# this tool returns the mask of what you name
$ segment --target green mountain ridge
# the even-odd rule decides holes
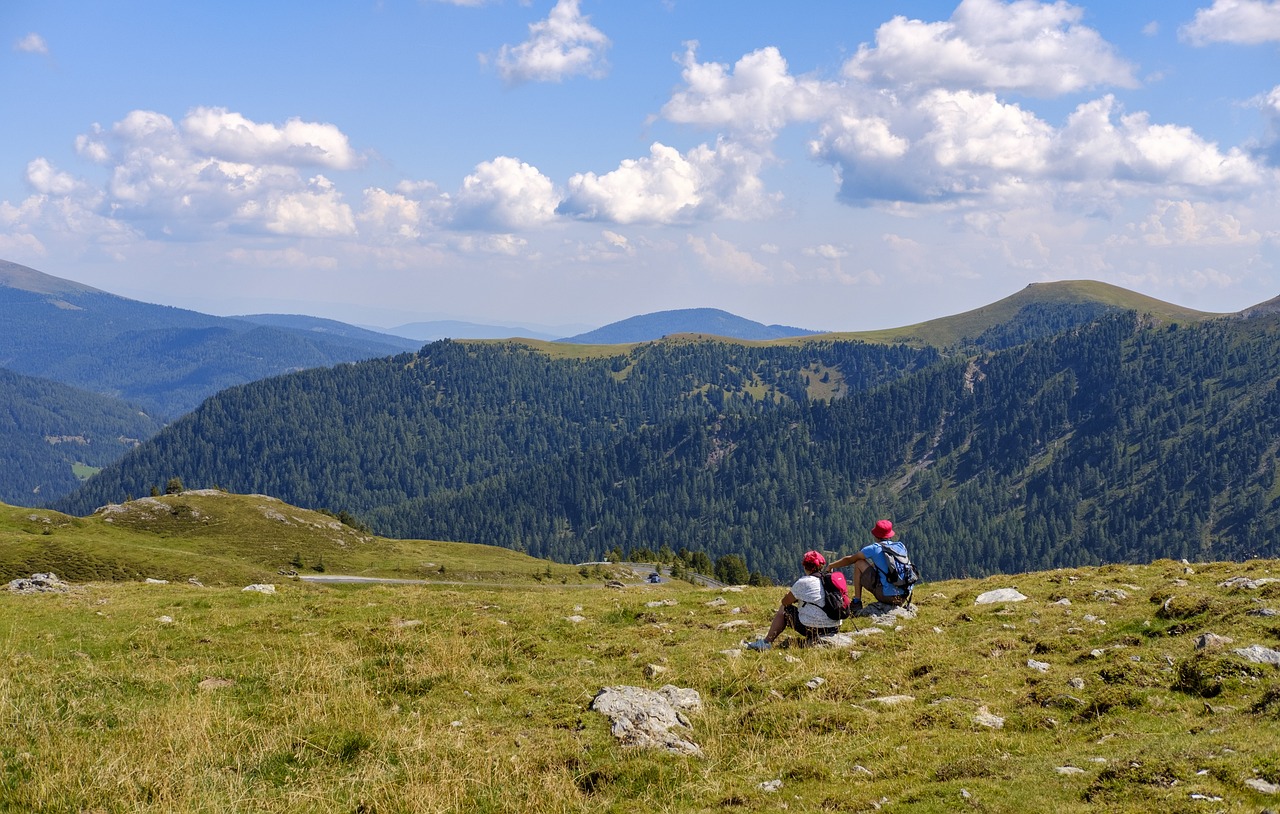
[[[1072,283],[1036,285],[947,329],[965,341],[946,348],[816,337],[763,343],[679,338],[620,347],[530,342],[440,342],[414,354],[286,376],[225,391],[95,478],[58,508],[81,513],[180,476],[185,483],[276,495],[294,504],[345,510],[386,536],[462,540],[501,546],[565,562],[660,548],[742,556],[751,569],[776,579],[789,572],[796,549],[849,549],[876,517],[892,516],[935,578],[1184,556],[1235,559],[1273,554],[1280,519],[1273,438],[1279,436],[1277,317],[1211,316],[1139,298],[1152,311],[1121,310],[1133,300],[1114,287]]]

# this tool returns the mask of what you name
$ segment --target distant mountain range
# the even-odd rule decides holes
[[[61,383],[138,405],[154,417],[165,421],[190,411],[207,397],[227,387],[290,371],[385,356],[418,348],[418,344],[404,338],[378,334],[313,318],[259,317],[252,320],[212,316],[177,308],[143,303],[48,275],[18,264],[0,261],[0,367]]]
[[[499,339],[517,337],[547,340],[555,339],[558,334],[521,326],[492,325],[450,320],[437,320],[408,323],[387,329],[390,333],[424,342],[430,342],[445,339]]]
[[[670,310],[633,317],[609,324],[591,331],[558,340],[565,343],[582,344],[626,344],[650,341],[677,334],[688,334],[746,340],[764,341],[817,334],[819,331],[779,325],[766,325],[714,308]]]

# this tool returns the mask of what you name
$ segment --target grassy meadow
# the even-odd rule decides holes
[[[1280,669],[1244,661],[1232,649],[1280,643],[1280,618],[1257,613],[1280,605],[1280,581],[1251,589],[1218,587],[1231,576],[1280,577],[1280,562],[1225,564],[1118,566],[928,584],[917,593],[918,617],[854,638],[852,649],[781,647],[761,654],[741,649],[742,642],[762,633],[784,588],[708,589],[677,582],[605,587],[599,574],[546,577],[544,562],[518,576],[517,554],[500,584],[328,586],[277,576],[274,596],[242,591],[240,586],[88,581],[63,594],[0,595],[0,810],[54,812],[694,812],[853,811],[1258,812],[1280,801],[1246,783],[1280,783]],[[619,747],[590,701],[607,685],[697,689],[703,701],[687,736],[702,747],[700,758]],[[980,591],[1015,586],[1027,601],[976,606]],[[1199,652],[1194,639],[1208,631],[1235,642]]]

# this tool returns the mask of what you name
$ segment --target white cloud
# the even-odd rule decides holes
[[[732,68],[720,63],[699,63],[696,59],[697,42],[686,43],[682,74],[686,89],[676,92],[663,108],[663,116],[671,121],[709,127],[725,127],[743,134],[771,139],[775,132],[791,122],[817,119],[834,101],[835,85],[812,79],[798,79],[790,75],[787,63],[777,48],[767,47],[743,56]]]
[[[1061,0],[1050,4],[1024,0],[1007,3],[996,0],[963,0],[948,22],[929,22],[897,16],[877,29],[875,47],[864,44],[844,68],[847,77],[879,87],[914,89],[930,87],[967,88],[1019,92],[1039,96],[1053,96],[1105,85],[1135,87],[1133,67],[1115,55],[1114,50],[1095,30],[1079,24],[1084,10]]]
[[[43,195],[60,196],[69,195],[81,189],[83,185],[67,173],[56,170],[48,160],[43,158],[38,158],[28,163],[26,175],[27,182],[36,192]]]
[[[741,283],[754,283],[767,282],[769,278],[766,267],[755,260],[748,251],[739,249],[730,242],[713,233],[706,239],[693,235],[687,235],[687,243],[706,269],[717,275]]]
[[[242,115],[222,108],[196,107],[182,120],[182,128],[191,147],[197,151],[231,160],[252,163],[273,163],[291,166],[320,166],[332,169],[351,169],[359,164],[359,158],[352,149],[346,136],[334,125],[291,118],[281,126],[253,122]]]
[[[43,208],[44,217],[73,212],[77,216],[57,215],[67,229],[71,224],[99,230],[118,239],[118,227],[103,228],[107,221],[134,225],[156,238],[203,239],[229,230],[299,236],[348,236],[354,233],[355,218],[331,180],[321,175],[307,178],[297,168],[317,165],[341,170],[360,164],[345,135],[332,126],[291,119],[283,125],[260,124],[221,108],[194,108],[179,125],[163,113],[136,109],[107,129],[97,125],[75,139],[77,154],[108,171],[104,184],[73,179],[41,157],[30,163],[27,180],[34,191],[61,200],[60,209]]]
[[[1020,106],[1001,102],[994,94],[934,89],[915,97],[882,101],[879,109],[860,116],[846,113],[829,119],[810,146],[813,157],[837,168],[841,200],[855,204],[885,201],[944,203],[969,200],[1014,201],[1070,190],[1071,185],[1091,184],[1090,195],[1104,197],[1142,192],[1169,195],[1188,189],[1231,195],[1269,182],[1275,175],[1238,148],[1223,151],[1185,126],[1153,124],[1146,113],[1125,114],[1111,95],[1079,105],[1062,128],[1056,129]]]
[[[1150,215],[1134,227],[1139,239],[1146,245],[1166,247],[1251,245],[1260,242],[1262,238],[1260,232],[1245,228],[1239,219],[1230,213],[1219,211],[1213,206],[1204,202],[1160,200],[1156,202]]]
[[[590,24],[588,17],[580,13],[578,0],[558,0],[547,19],[529,25],[530,38],[517,46],[504,45],[498,54],[497,64],[500,75],[510,84],[528,81],[559,81],[575,75],[598,77],[605,73],[607,66],[603,55],[611,43],[607,36]]]
[[[1214,0],[1211,7],[1198,9],[1192,22],[1182,27],[1178,32],[1181,38],[1195,45],[1204,45],[1215,42],[1223,42],[1249,45],[1280,41],[1280,0]]]
[[[252,224],[259,224],[270,233],[303,237],[326,237],[349,236],[355,234],[355,223],[350,207],[343,203],[330,181],[322,175],[311,178],[306,189],[282,194],[273,194],[264,201],[251,199],[236,212],[236,219]]]
[[[487,254],[509,256],[519,256],[528,245],[528,240],[511,234],[492,234],[490,235],[468,235],[450,236],[447,242],[451,244],[455,250],[467,254]]]
[[[552,181],[534,167],[515,158],[501,156],[476,166],[475,172],[467,176],[453,203],[452,222],[457,226],[464,228],[494,228],[502,230],[528,229],[546,224],[554,219],[560,197]]]
[[[362,226],[361,233],[370,237],[383,237],[400,240],[415,240],[421,236],[420,226],[423,216],[421,203],[402,194],[389,192],[379,188],[369,188],[364,191],[364,207],[356,219]]]
[[[14,49],[20,52],[47,55],[49,52],[47,44],[43,37],[36,33],[32,32],[18,40],[14,45]]]
[[[837,260],[849,255],[846,250],[831,244],[821,244],[814,247],[806,247],[803,251],[804,254],[829,260]]]
[[[740,145],[721,140],[713,148],[703,144],[683,154],[674,148],[655,142],[646,158],[624,160],[617,169],[602,175],[588,172],[574,175],[568,181],[568,192],[560,207],[561,212],[580,219],[610,221],[623,224],[636,223],[675,224],[715,218],[745,219],[760,216],[772,210],[776,199],[766,193],[758,175],[764,159],[761,155]]]

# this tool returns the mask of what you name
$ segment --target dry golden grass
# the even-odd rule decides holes
[[[878,634],[858,636],[853,650],[781,648],[765,653],[733,652],[763,630],[783,588],[724,593],[677,583],[626,587],[317,586],[283,581],[276,596],[180,584],[92,583],[69,594],[0,595],[0,810],[60,812],[524,812],[897,811],[1257,811],[1280,803],[1244,785],[1250,778],[1280,782],[1280,675],[1274,667],[1247,664],[1229,651],[1197,653],[1193,638],[1206,630],[1234,638],[1234,647],[1278,645],[1280,621],[1247,612],[1280,605],[1280,582],[1250,591],[1217,588],[1228,576],[1280,574],[1277,562],[1199,565],[1190,576],[1174,562],[934,584],[920,591],[918,617]],[[625,684],[656,688],[667,683],[698,690],[705,706],[690,717],[701,758],[621,749],[590,703],[602,687]],[[978,592],[1010,585],[1031,599],[1002,606],[974,606]],[[1105,588],[1124,590],[1129,598],[1111,603],[1094,594]],[[1005,719],[999,730],[974,720],[982,710]],[[913,697],[892,707],[873,700],[890,694]],[[1027,667],[1029,658],[1050,664],[1045,673]],[[647,679],[647,664],[664,670]]]

